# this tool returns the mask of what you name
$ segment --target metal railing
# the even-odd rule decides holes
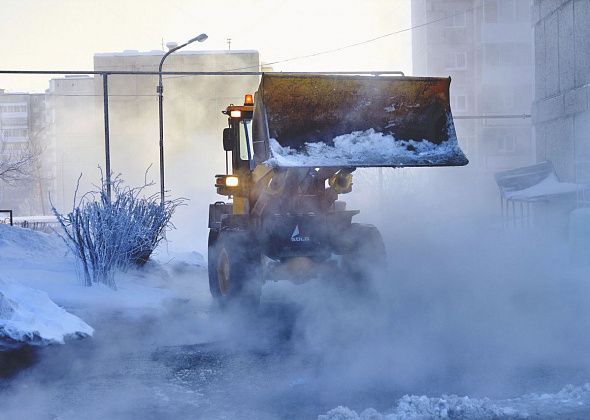
[[[8,213],[8,218],[4,217],[0,217],[0,224],[10,224],[10,226],[13,226],[13,210],[4,209],[0,209],[0,214],[4,214]]]

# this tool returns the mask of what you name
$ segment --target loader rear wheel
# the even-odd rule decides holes
[[[257,307],[260,299],[262,285],[261,264],[261,255],[249,234],[245,232],[227,231],[215,232],[211,230],[209,240],[209,259],[208,263],[210,291],[215,300],[223,306],[231,304],[237,304],[247,307]]]
[[[347,231],[343,233],[341,245],[344,248],[342,254],[342,267],[355,286],[365,290],[370,289],[372,281],[377,277],[382,275],[386,272],[387,264],[386,249],[381,235],[378,229],[374,225],[352,223]]]

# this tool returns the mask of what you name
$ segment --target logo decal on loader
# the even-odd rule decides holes
[[[291,236],[291,241],[294,242],[309,242],[310,240],[311,239],[307,236],[304,236],[300,233],[298,224],[296,226]]]

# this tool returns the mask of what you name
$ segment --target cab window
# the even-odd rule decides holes
[[[251,134],[251,120],[242,120],[239,124],[240,151],[240,159],[247,161],[253,159],[253,146]]]

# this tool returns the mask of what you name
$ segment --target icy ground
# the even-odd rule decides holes
[[[62,244],[51,236],[34,237],[24,230],[17,244],[0,240],[0,275],[47,292],[51,299],[95,327],[94,337],[40,350],[33,363],[11,378],[0,379],[0,418],[55,419],[151,419],[174,418],[237,419],[316,418],[320,415],[328,419],[499,418],[589,418],[590,410],[590,339],[589,270],[569,265],[565,247],[534,232],[506,231],[495,226],[468,225],[459,217],[441,223],[437,219],[406,231],[402,222],[385,231],[390,258],[390,274],[379,283],[377,296],[361,298],[337,287],[312,282],[299,286],[281,283],[266,285],[258,314],[221,313],[211,305],[205,269],[198,253],[163,252],[143,270],[118,277],[119,290],[80,287]]]

